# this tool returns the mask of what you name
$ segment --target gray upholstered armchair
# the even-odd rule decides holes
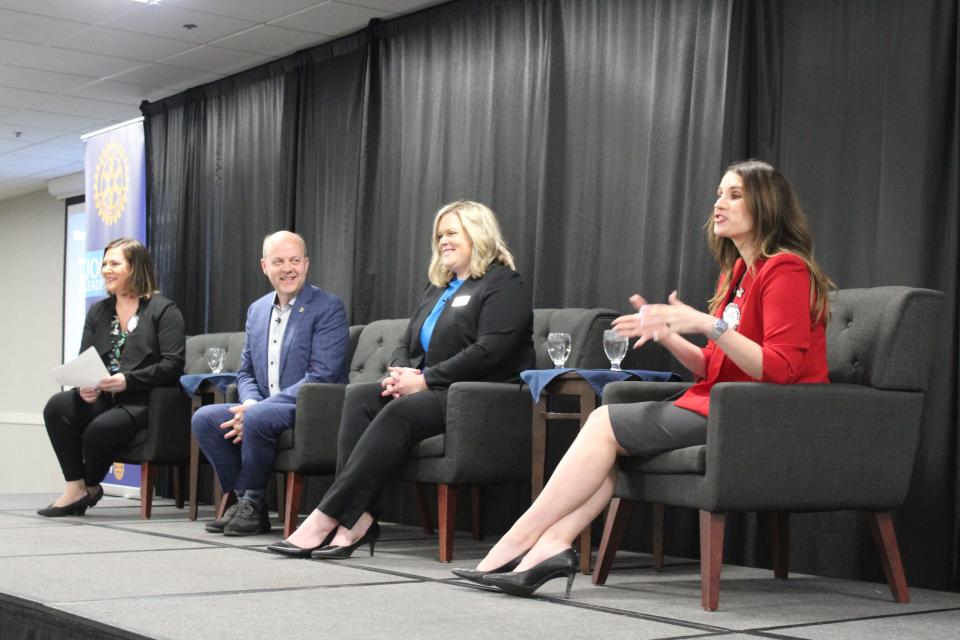
[[[709,611],[717,609],[726,511],[754,511],[771,513],[775,577],[788,577],[788,512],[866,510],[882,564],[895,601],[908,602],[909,595],[890,514],[905,500],[920,432],[925,392],[932,360],[942,293],[904,287],[840,290],[833,295],[827,337],[830,384],[779,385],[755,383],[723,383],[713,387],[706,445],[676,450],[646,460],[622,458],[616,491],[610,506],[593,579],[596,584],[604,584],[624,528],[631,503],[641,500],[655,505],[654,542],[655,565],[662,557],[662,512],[656,506],[666,504],[700,510],[702,606]],[[604,404],[663,399],[676,392],[677,384],[629,383],[607,385],[604,394]]]
[[[179,466],[190,462],[191,432],[190,427],[191,403],[178,384],[152,389],[149,399],[147,428],[138,432],[133,441],[117,454],[116,461],[132,464],[139,464],[141,468],[140,495],[141,503],[140,513],[143,518],[150,518],[157,466],[174,466],[174,490],[177,508],[183,508],[183,498],[180,486]],[[220,346],[226,349],[224,369],[228,371],[237,371],[244,333],[240,332],[192,336],[187,339],[185,351],[185,374],[209,373],[205,358],[206,347]],[[191,493],[195,492],[195,481],[191,485]]]
[[[425,439],[415,447],[401,475],[401,480],[437,485],[437,497],[440,546],[439,559],[444,562],[452,561],[457,487],[470,486],[473,492],[475,536],[478,529],[479,506],[478,487],[484,485],[529,482],[531,473],[531,435],[532,401],[529,392],[518,384],[478,382],[458,382],[450,386],[447,402],[446,433]],[[602,349],[602,332],[619,313],[609,309],[535,309],[534,314],[534,342],[538,368],[553,368],[544,346],[548,332],[562,331],[571,334],[573,344],[567,367],[593,368],[609,366]]]
[[[297,408],[294,428],[283,432],[278,440],[274,471],[285,474],[285,493],[283,502],[284,536],[288,537],[296,528],[306,475],[333,475],[336,469],[338,432],[345,395],[346,385],[331,383],[302,384],[297,397]],[[408,319],[389,319],[350,327],[349,376],[350,383],[378,382],[386,376],[386,369],[408,323]]]

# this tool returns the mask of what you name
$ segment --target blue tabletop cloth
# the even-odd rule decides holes
[[[657,382],[678,381],[682,379],[676,374],[671,372],[642,370],[629,370],[615,371],[608,369],[592,369],[557,368],[544,370],[526,370],[520,373],[521,379],[528,385],[535,402],[539,401],[540,396],[544,388],[555,378],[567,372],[576,372],[593,387],[597,394],[601,394],[604,386],[611,382],[632,379]]]
[[[184,375],[180,377],[180,384],[187,396],[192,396],[203,382],[210,381],[218,387],[222,392],[226,392],[227,387],[236,381],[237,373],[227,372],[222,372],[218,374],[211,373],[203,374],[194,374]]]

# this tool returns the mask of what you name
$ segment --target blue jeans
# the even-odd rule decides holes
[[[192,431],[197,439],[199,446],[213,466],[218,476],[223,492],[234,491],[239,496],[248,490],[261,491],[265,490],[271,474],[276,451],[276,442],[281,432],[294,427],[295,404],[272,402],[260,402],[251,406],[245,411],[243,423],[243,435],[240,444],[235,444],[233,439],[223,438],[230,429],[221,429],[219,425],[231,419],[234,415],[227,410],[237,404],[218,404],[202,406],[192,417]]]

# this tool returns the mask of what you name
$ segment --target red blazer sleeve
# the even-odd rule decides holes
[[[812,328],[810,309],[810,275],[805,263],[795,255],[770,264],[770,270],[762,291],[763,326],[762,353],[762,381],[783,384],[796,380],[804,359],[804,355],[810,347]]]

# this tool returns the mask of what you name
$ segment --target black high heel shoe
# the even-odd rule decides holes
[[[97,489],[94,493],[89,496],[90,501],[89,502],[88,507],[92,507],[96,505],[104,496],[104,492],[102,486],[98,484]]]
[[[511,595],[529,597],[547,581],[560,577],[566,577],[567,583],[564,597],[568,599],[574,578],[578,570],[578,564],[576,550],[569,548],[547,559],[525,571],[499,574],[486,577],[486,584],[494,586]]]
[[[455,569],[451,570],[454,575],[482,585],[489,585],[485,578],[489,575],[500,574],[513,571],[520,563],[525,553],[501,566],[489,571],[482,571],[474,569]]]
[[[286,540],[271,544],[266,547],[267,550],[287,557],[298,558],[309,558],[312,552],[327,546],[337,532],[335,527],[321,542],[320,544],[314,547],[300,547]]]
[[[41,509],[36,512],[39,516],[48,517],[83,516],[86,510],[91,504],[91,495],[85,494],[84,496],[70,504],[60,507],[55,506],[52,504],[45,508]]]
[[[331,545],[312,551],[310,555],[311,559],[345,559],[350,557],[355,550],[365,544],[369,544],[370,556],[373,556],[375,544],[379,537],[381,532],[378,522],[374,521],[363,536],[352,544],[347,546]]]

